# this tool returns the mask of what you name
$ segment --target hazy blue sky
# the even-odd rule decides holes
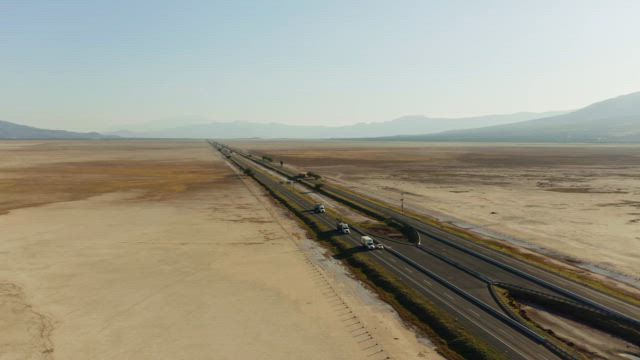
[[[404,115],[455,116],[576,108],[605,98],[640,90],[640,1],[583,0],[567,1],[490,1],[486,0],[398,1],[50,1],[0,0],[0,119],[45,127],[88,130],[109,128],[114,125],[193,115],[220,121],[241,120],[303,124],[319,123],[336,124],[387,120]]]

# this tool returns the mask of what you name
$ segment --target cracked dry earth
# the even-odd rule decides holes
[[[392,310],[345,273],[341,266],[326,257],[289,216],[254,184],[241,178],[203,142],[22,142],[0,143],[0,168],[0,258],[0,359],[353,359],[440,359],[432,345],[409,330]]]

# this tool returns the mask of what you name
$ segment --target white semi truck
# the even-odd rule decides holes
[[[362,246],[369,250],[381,249],[385,249],[384,248],[383,244],[379,243],[377,243],[369,236],[362,236],[361,238],[361,242]]]
[[[370,250],[372,250],[376,248],[375,244],[372,238],[368,236],[362,236],[361,239],[361,245]]]
[[[348,224],[341,222],[339,222],[336,226],[336,230],[344,234],[350,234],[350,229]]]

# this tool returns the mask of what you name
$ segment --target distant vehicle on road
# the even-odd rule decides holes
[[[325,207],[323,204],[317,204],[314,209],[315,212],[318,213],[324,213],[326,212]]]
[[[362,236],[361,238],[361,242],[362,246],[370,250],[380,249],[384,249],[384,245],[380,243],[376,243],[370,236]]]
[[[336,230],[344,234],[350,234],[350,229],[348,224],[341,222],[339,222],[336,226]]]
[[[368,236],[362,236],[361,239],[361,245],[370,250],[372,250],[376,248],[376,246],[372,238]]]

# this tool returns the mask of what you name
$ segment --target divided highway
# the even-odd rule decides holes
[[[517,322],[504,313],[491,294],[487,280],[467,270],[462,266],[456,266],[443,257],[422,250],[412,245],[395,242],[382,238],[376,239],[385,245],[385,251],[368,251],[366,255],[395,275],[409,287],[413,289],[442,309],[448,312],[473,335],[483,340],[505,355],[509,359],[560,359],[561,349],[556,349],[543,338]],[[252,168],[254,173],[253,177],[264,186],[275,190],[289,201],[296,204],[302,208],[312,210],[315,204],[311,199],[288,186],[282,185],[283,180],[260,170],[256,161],[246,154],[236,151],[227,158],[241,169]],[[338,221],[326,213],[318,214],[308,213],[331,228]],[[363,232],[356,228],[354,233],[342,235],[353,243],[354,248],[361,248],[359,239]]]
[[[390,207],[381,205],[379,201],[348,191],[330,184],[325,183],[322,188],[322,192],[333,198],[346,200],[360,207],[365,208],[385,218],[392,218],[399,222],[412,227],[422,234],[422,246],[415,249],[414,254],[420,250],[437,254],[441,257],[456,263],[458,267],[482,276],[487,281],[494,283],[505,283],[515,285],[557,297],[586,306],[636,328],[640,328],[640,309],[636,306],[586,286],[481,245],[447,232],[417,219],[403,214]],[[232,149],[239,155],[261,166],[269,169],[289,178],[294,177],[296,174],[286,169],[272,165],[237,149]],[[313,189],[314,184],[305,180],[299,181]]]

